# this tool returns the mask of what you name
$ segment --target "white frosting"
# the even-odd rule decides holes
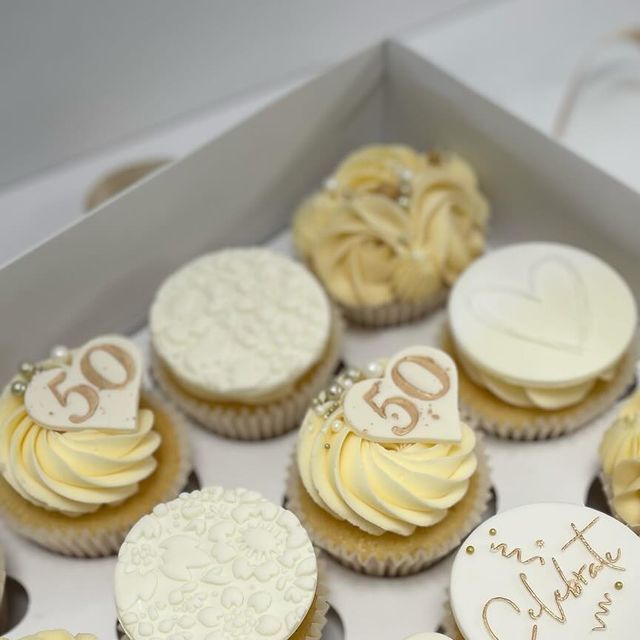
[[[320,359],[329,339],[331,314],[328,299],[318,282],[304,267],[281,255],[259,248],[225,250],[203,256],[186,265],[166,280],[158,292],[150,313],[150,325],[154,349],[181,384],[196,396],[206,399],[249,402],[266,402],[286,395],[292,385]]]
[[[119,552],[115,575],[115,594],[118,617],[129,638],[136,640],[151,638],[189,638],[211,640],[238,638],[263,638],[267,640],[288,640],[309,612],[315,596],[317,583],[317,562],[313,547],[304,529],[294,515],[257,494],[243,489],[225,490],[218,486],[180,495],[176,500],[155,507],[152,514],[141,519],[128,534]]]
[[[439,633],[427,632],[420,633],[410,636],[404,640],[452,640],[449,637]]]
[[[73,431],[91,429],[124,431],[136,429],[139,403],[139,395],[142,372],[142,356],[140,350],[128,339],[115,335],[105,335],[92,340],[73,352],[71,364],[48,361],[45,370],[34,375],[27,387],[24,399],[25,407],[32,420],[42,427],[62,431]]]
[[[458,627],[467,640],[592,640],[597,637],[613,640],[632,640],[637,638],[637,611],[640,600],[640,539],[629,529],[615,519],[587,507],[566,504],[550,503],[523,506],[498,514],[478,527],[463,544],[454,561],[451,578],[451,604]]]
[[[620,275],[600,259],[577,248],[551,243],[528,243],[510,246],[491,253],[478,260],[465,271],[455,285],[449,301],[449,320],[456,346],[471,364],[509,384],[533,387],[570,387],[593,380],[609,371],[626,351],[634,334],[637,318],[635,302],[631,291]]]
[[[358,382],[349,389],[344,398],[344,414],[351,428],[359,435],[373,441],[398,443],[407,442],[441,442],[456,443],[462,440],[462,432],[457,403],[458,395],[457,369],[454,362],[447,354],[435,348],[426,346],[413,346],[400,351],[389,360],[381,377]]]

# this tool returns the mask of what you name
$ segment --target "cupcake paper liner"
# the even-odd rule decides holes
[[[636,335],[630,347],[622,359],[613,379],[609,381],[598,381],[587,397],[577,405],[554,411],[548,411],[532,408],[515,407],[507,404],[482,387],[473,382],[465,372],[462,366],[458,365],[459,391],[459,400],[461,412],[465,421],[473,428],[480,428],[496,437],[527,441],[553,438],[568,434],[582,427],[611,407],[624,392],[634,379],[638,354],[638,336]],[[441,347],[456,359],[455,347],[447,326],[443,328],[441,340]]]
[[[116,553],[130,528],[143,516],[151,511],[155,505],[176,498],[185,485],[191,469],[191,464],[186,426],[181,416],[167,403],[153,393],[142,390],[140,406],[153,410],[155,417],[154,428],[163,438],[155,455],[158,465],[153,474],[140,483],[139,492],[118,505],[101,507],[96,512],[73,517],[41,508],[23,498],[0,476],[0,517],[21,535],[53,551],[66,555],[80,557],[100,557]]]
[[[442,306],[448,297],[448,288],[443,288],[432,297],[420,302],[392,302],[387,304],[371,307],[355,307],[344,305],[339,305],[346,319],[354,324],[366,327],[378,328],[404,324],[420,318]]]
[[[326,623],[326,615],[329,609],[328,596],[328,589],[326,583],[326,570],[325,563],[319,559],[318,562],[318,580],[316,590],[316,595],[309,611],[298,628],[288,640],[321,640],[322,631]],[[117,631],[119,640],[130,640],[119,621],[117,622]]]
[[[297,427],[312,399],[322,388],[333,373],[340,359],[343,329],[343,322],[338,311],[334,310],[332,321],[332,331],[323,358],[296,383],[291,394],[277,401],[256,405],[244,405],[237,403],[218,403],[197,398],[182,388],[156,353],[152,351],[151,363],[152,373],[160,389],[176,406],[209,430],[226,437],[244,440],[259,440],[279,436]]]
[[[419,528],[411,535],[406,537],[390,533],[379,536],[370,535],[345,521],[338,520],[315,503],[306,491],[300,478],[295,460],[290,468],[287,483],[288,508],[296,514],[316,546],[324,550],[342,564],[355,571],[376,576],[402,576],[416,573],[426,568],[445,556],[459,545],[466,536],[481,522],[491,496],[490,471],[483,445],[479,438],[476,448],[478,467],[471,479],[468,490],[463,499],[451,508],[443,521],[431,527]]]

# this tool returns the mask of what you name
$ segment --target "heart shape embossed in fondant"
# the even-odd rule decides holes
[[[120,431],[132,430],[136,427],[142,370],[142,357],[140,351],[133,343],[121,336],[109,335],[93,339],[74,352],[71,363],[56,365],[35,374],[28,384],[24,398],[25,407],[32,419],[43,427],[63,431],[75,431],[85,429],[115,430]]]
[[[414,346],[400,351],[388,361],[384,374],[381,378],[363,380],[353,385],[344,396],[344,414],[351,427],[365,439],[383,442],[460,442],[462,434],[457,403],[458,395],[458,381],[455,363],[446,353],[429,346]]]
[[[588,337],[590,321],[590,314],[586,289],[580,273],[570,261],[565,258],[550,256],[534,263],[528,271],[528,281],[523,289],[495,286],[485,287],[474,292],[469,298],[472,312],[478,320],[495,330],[524,341],[536,343],[557,350],[580,353]]]

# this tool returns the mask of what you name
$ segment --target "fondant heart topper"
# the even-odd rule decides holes
[[[25,392],[24,400],[25,408],[32,419],[43,427],[61,431],[74,431],[88,429],[127,431],[136,428],[142,370],[142,357],[140,351],[133,343],[121,336],[107,335],[93,339],[72,353],[71,362],[58,364],[37,373],[31,378]]]
[[[458,396],[457,370],[454,362],[446,353],[429,346],[415,346],[404,349],[390,359],[381,378],[370,378],[353,385],[346,394],[344,400],[344,414],[354,431],[366,439],[382,442],[460,442],[462,434],[457,402]]]

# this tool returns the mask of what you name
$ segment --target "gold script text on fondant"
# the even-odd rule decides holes
[[[527,611],[529,617],[532,621],[530,640],[538,640],[538,621],[545,613],[558,624],[567,624],[567,617],[562,604],[571,597],[576,599],[581,597],[585,587],[597,578],[603,570],[623,571],[627,570],[619,563],[622,557],[622,551],[619,547],[615,553],[597,551],[587,537],[587,532],[599,522],[598,516],[580,530],[574,523],[570,525],[574,535],[562,548],[563,552],[573,545],[578,544],[585,550],[592,560],[569,572],[563,569],[558,559],[553,556],[551,559],[555,573],[562,583],[562,587],[554,590],[553,601],[550,605],[533,585],[525,571],[519,574],[520,581],[528,596],[535,602],[535,606],[530,607]],[[491,640],[501,640],[496,634],[489,620],[489,611],[495,603],[507,603],[519,616],[521,609],[517,603],[508,598],[497,596],[488,600],[483,607],[482,617],[485,628]],[[490,552],[499,553],[505,558],[515,557],[518,562],[525,564],[535,561],[536,556],[523,561],[521,549],[515,548],[510,553],[505,542],[498,545],[491,543]],[[597,625],[592,631],[607,629],[602,617],[609,614],[609,607],[612,603],[610,595],[605,593],[604,600],[598,603],[598,609],[594,615]],[[546,564],[542,561],[541,566]]]
[[[515,557],[518,562],[525,565],[537,561],[543,566],[545,565],[545,559],[541,556],[535,556],[525,559],[522,558],[522,550],[517,547],[510,551],[508,549],[508,545],[504,543],[497,544],[492,543],[490,548],[492,552],[500,553],[502,557],[508,559]]]

